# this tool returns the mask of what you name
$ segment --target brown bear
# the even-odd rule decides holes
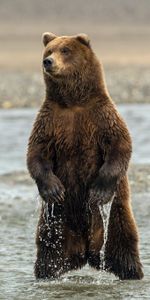
[[[112,200],[108,229],[108,233],[104,256],[106,271],[113,273],[121,279],[141,279],[143,274],[139,256],[138,243],[138,233],[131,207],[129,187],[127,176],[127,170],[132,151],[131,140],[127,127],[117,110],[109,95],[105,85],[102,68],[91,47],[88,36],[84,34],[73,36],[63,36],[59,37],[51,33],[46,33],[42,35],[45,47],[43,57],[43,71],[46,88],[46,97],[38,114],[29,140],[27,158],[27,163],[30,174],[35,181],[42,199],[42,204],[36,239],[37,249],[37,259],[35,265],[35,278],[57,278],[62,274],[70,270],[81,268],[87,263],[98,270],[101,269],[100,252],[104,239],[103,221],[98,207]]]

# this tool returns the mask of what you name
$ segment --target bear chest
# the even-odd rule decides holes
[[[79,112],[67,112],[65,111],[60,113],[55,116],[53,126],[54,124],[54,134],[55,148],[56,152],[69,156],[77,155],[78,154],[82,152],[87,151],[86,152],[97,147],[96,138],[96,132],[97,128],[96,127],[90,119],[87,113]]]
[[[54,169],[55,173],[62,181],[65,186],[69,186],[71,187],[76,186],[77,182],[86,182],[91,180],[91,177],[96,176],[99,168],[103,162],[103,153],[99,146],[98,139],[99,130],[94,122],[90,117],[90,113],[85,112],[73,112],[64,114],[66,113],[57,114],[54,119],[53,127],[54,133],[55,156],[55,160]]]

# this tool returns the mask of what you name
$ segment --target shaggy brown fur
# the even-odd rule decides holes
[[[46,97],[35,122],[29,141],[27,159],[28,169],[38,188],[43,201],[36,237],[37,249],[37,259],[35,265],[35,272],[36,278],[56,278],[68,270],[80,268],[88,262],[90,266],[100,269],[100,250],[103,244],[103,222],[98,208],[98,204],[104,204],[113,199],[110,217],[108,236],[105,253],[105,260],[106,270],[113,273],[121,279],[139,279],[143,277],[138,249],[138,234],[131,208],[127,177],[127,171],[131,153],[131,139],[127,127],[119,114],[106,89],[103,77],[102,68],[91,48],[87,35],[80,35],[69,37],[57,37],[53,34],[47,33],[42,36],[45,47],[43,58],[43,71],[46,88]]]

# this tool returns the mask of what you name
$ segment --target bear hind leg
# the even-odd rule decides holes
[[[90,213],[91,224],[90,225],[88,240],[88,262],[89,266],[98,270],[102,269],[101,268],[101,264],[100,251],[102,247],[104,240],[104,231],[102,218],[98,207],[96,207],[92,213]]]
[[[61,249],[57,249],[55,246],[53,250],[50,246],[50,248],[47,246],[43,244],[44,245],[38,245],[37,256],[37,257],[34,268],[34,272],[36,279],[52,279],[52,280],[60,277],[60,275],[64,273],[63,261],[63,257],[61,253]]]
[[[142,267],[139,256],[138,245],[138,234],[129,199],[128,183],[127,178],[124,178],[120,184],[118,188],[117,194],[113,201],[112,207],[111,208],[109,224],[108,231],[108,236],[105,249],[105,267],[107,271],[113,273],[117,276],[122,280],[129,279],[143,279],[143,274]]]

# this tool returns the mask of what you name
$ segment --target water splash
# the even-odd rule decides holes
[[[104,205],[100,204],[99,206],[99,210],[103,221],[104,231],[104,240],[103,245],[101,249],[100,254],[102,270],[105,270],[105,263],[104,256],[105,250],[108,234],[108,229],[110,213],[111,207],[113,200],[110,201],[110,202]]]
[[[53,219],[54,215],[54,201],[52,204],[51,212],[51,216]]]
[[[41,197],[39,193],[38,193],[35,198],[35,204],[36,202],[35,207],[35,212],[36,212],[40,211],[41,205]]]
[[[43,200],[44,212],[44,216],[46,223],[49,223],[50,212],[49,211],[49,204],[44,201]],[[52,203],[51,208],[51,218],[54,218],[55,217],[54,212],[54,205],[56,204]]]
[[[48,203],[43,203],[45,204],[44,207],[44,214],[46,223],[49,224],[49,208]]]

